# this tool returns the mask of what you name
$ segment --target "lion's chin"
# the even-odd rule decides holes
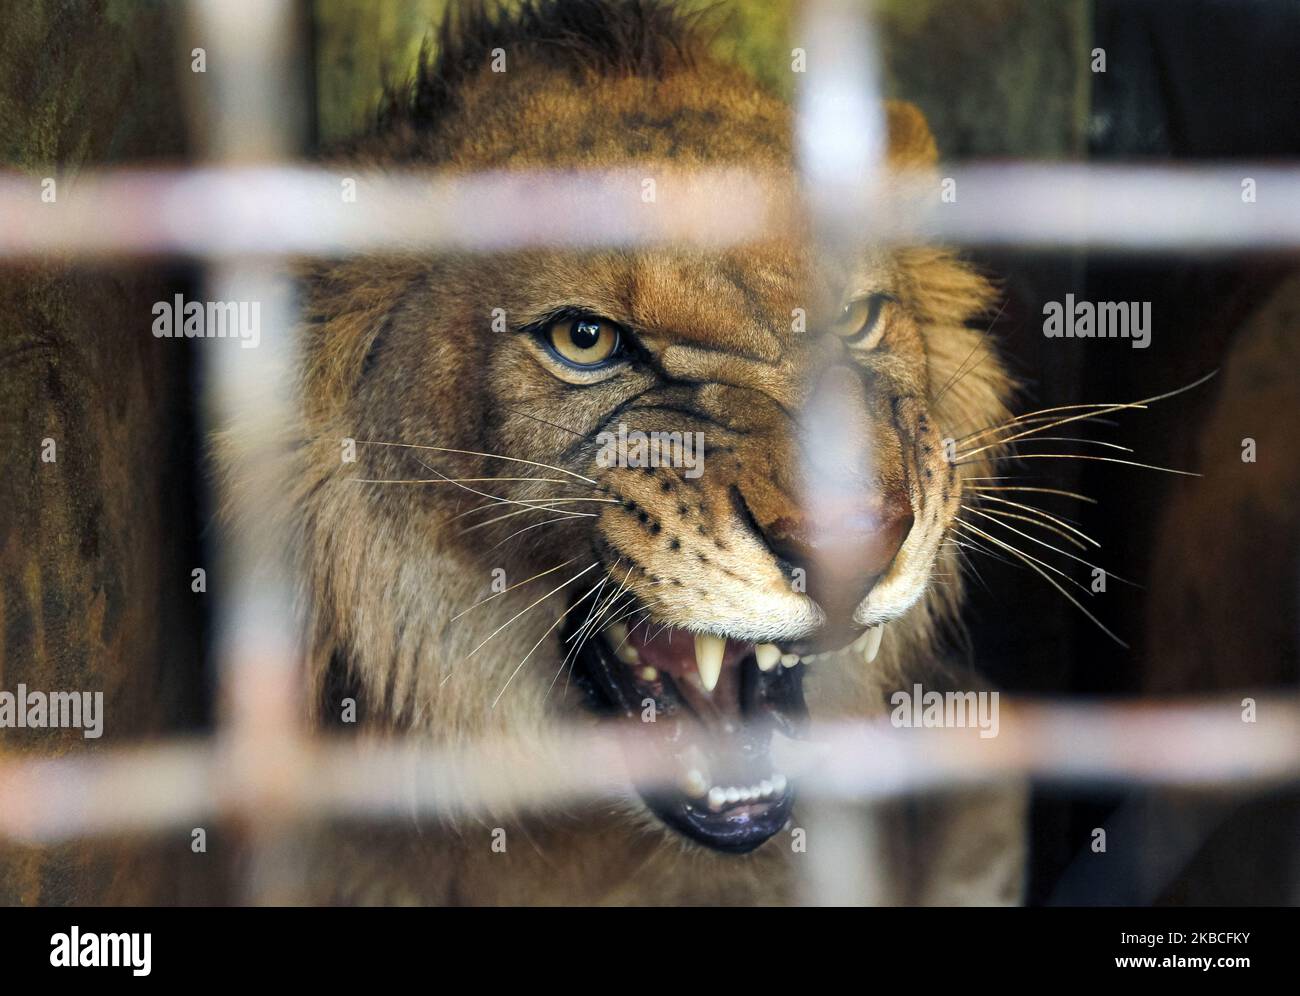
[[[773,734],[802,738],[809,724],[802,688],[804,666],[799,657],[770,644],[757,644],[646,622],[631,625],[613,623],[595,631],[575,624],[563,637],[566,647],[579,642],[574,671],[594,710],[642,723],[647,735],[637,739],[636,750],[662,750],[678,773],[675,784],[636,786],[648,807],[668,826],[701,845],[728,853],[751,852],[783,828],[790,818],[794,797],[792,781],[774,768],[770,750]]]

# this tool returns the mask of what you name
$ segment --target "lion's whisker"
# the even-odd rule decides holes
[[[494,499],[484,503],[456,513],[447,522],[453,522],[477,513],[490,510],[497,511],[499,506],[509,503],[503,500]],[[584,513],[568,511],[561,509],[554,509],[545,503],[540,503],[535,506],[531,505],[519,511],[554,511],[559,514],[577,517],[585,515],[594,515],[594,513]]]
[[[357,483],[380,484],[426,484],[459,483],[507,482],[528,482],[566,484],[571,485],[573,482],[562,479],[523,477],[487,477],[453,478],[443,477],[427,479],[378,479],[352,478],[347,480]]]
[[[1216,375],[1216,370],[1192,383],[1165,393],[1147,398],[1131,403],[1113,404],[1094,414],[1107,414],[1128,409],[1144,409],[1151,404],[1170,398],[1201,385]],[[1091,417],[1090,415],[1080,414],[1065,418],[1055,422],[998,440],[979,448],[966,452],[966,456],[980,452],[984,449],[999,447],[1009,442],[1045,431],[1057,425],[1061,425]]]
[[[634,625],[629,627],[628,635],[630,636],[635,630],[639,626],[646,623],[649,619],[649,614],[647,611],[645,618],[640,620]]]
[[[962,378],[973,372],[986,357],[990,355],[987,351],[967,370],[966,365],[984,343],[995,324],[1005,311],[1007,301],[1003,300],[992,318],[954,374],[938,393],[934,395],[930,402],[932,406],[936,404],[950,388]]]
[[[598,562],[593,562],[592,564],[547,593],[513,616],[506,622],[466,655],[465,659],[472,657],[498,634],[527,612],[591,570],[599,566]]]
[[[516,510],[465,528],[457,534],[462,536],[474,531],[515,516],[534,512],[547,511],[555,514],[555,519],[550,521],[555,521],[559,519],[567,519],[589,517],[596,517],[595,513],[574,512],[561,509],[541,508],[527,508]]]
[[[1003,518],[1019,520],[1055,532],[1078,549],[1087,550],[1086,545],[1062,530],[1056,528],[1038,519],[1032,517],[990,508],[987,514]]]
[[[1098,504],[1097,500],[1073,491],[1052,488],[1021,486],[975,486],[969,490],[980,492],[1002,491],[1025,492],[1035,492],[1053,494],[1073,498],[1091,504]],[[975,477],[968,480],[977,480]]]
[[[493,551],[504,545],[504,544],[528,531],[542,527],[571,519],[573,515],[559,515],[554,518],[531,524],[530,525],[514,531],[490,547],[489,552]]]
[[[637,601],[640,593],[655,583],[649,580],[626,586],[620,593],[616,604],[610,607],[603,620],[598,620],[594,628],[599,631],[603,631],[629,615],[645,607]]]
[[[643,647],[652,640],[656,640],[663,631],[669,627],[670,623],[665,623],[655,630],[654,636],[648,636],[640,643]],[[637,624],[628,626],[628,636],[630,637],[637,628],[650,622],[650,612],[646,611],[645,619],[638,620]],[[650,633],[650,628],[646,626],[646,633]]]
[[[1100,629],[1118,644],[1127,650],[1129,645],[1110,630],[1091,612],[1065,589],[1035,564],[1041,562],[992,537],[988,537],[996,544],[1006,549],[1045,579],[1091,620]],[[960,525],[981,531],[959,520]]]
[[[597,590],[597,586],[593,585],[587,592],[575,600],[569,607],[564,610],[528,651],[511,673],[492,702],[490,708],[494,709],[515,677],[525,665],[527,661],[547,637],[558,627],[565,617]]]
[[[605,575],[586,619],[569,639],[571,641],[585,632],[589,634],[594,621],[603,610],[600,601],[604,586],[610,579],[610,575]],[[568,651],[562,660],[551,685],[552,689],[560,673],[567,668],[569,673],[566,675],[565,690],[567,692],[572,671],[571,664],[586,643],[586,637],[577,641]],[[616,594],[611,592],[611,598]]]
[[[612,593],[595,616],[583,625],[575,635],[582,636],[565,657],[561,664],[561,670],[569,667],[569,676],[566,676],[566,693],[572,670],[571,663],[588,641],[601,627],[600,621],[608,612],[613,605],[620,604],[619,600],[626,589],[627,582],[630,578],[632,569],[636,565],[630,565],[629,570],[618,590]],[[621,557],[617,563],[621,564]],[[611,625],[606,622],[605,626]]]
[[[569,676],[566,676],[566,683],[565,688],[567,692],[569,677],[572,673],[571,663],[586,644],[591,636],[598,630],[593,624],[592,626],[589,615],[588,621],[584,622],[583,626],[579,628],[579,634],[584,628],[588,631],[585,637],[573,646],[562,661],[559,669],[557,670],[556,679],[553,678],[552,687],[560,672],[568,668]],[[634,606],[627,614],[637,611]],[[612,598],[617,599],[618,595],[615,592]],[[605,624],[604,628],[613,623],[611,622]],[[606,606],[610,603],[607,601]],[[598,594],[597,600],[600,598]],[[643,611],[649,611],[648,609]]]
[[[985,426],[962,435],[953,437],[953,441],[959,444],[986,434],[1016,427],[1050,422],[1058,419],[1060,414],[1043,414],[1055,409],[1043,409],[1007,419],[1001,422]],[[1099,414],[1091,414],[1080,420],[1084,423],[1093,422],[1111,428],[1119,427],[1120,423],[1116,420],[1106,418]],[[1078,406],[1063,406],[1067,408],[1074,408]]]
[[[640,593],[660,582],[645,581],[626,588],[622,595],[627,598],[608,612],[603,620],[598,620],[590,635],[607,630],[614,625],[630,616],[642,613],[648,618],[652,611],[651,607],[647,606],[640,601]],[[631,636],[639,622],[629,628],[624,640]]]
[[[589,607],[587,615],[579,629],[585,628],[590,621],[600,601],[605,586],[610,579],[609,574],[603,574],[599,583],[596,594]],[[561,673],[563,673],[569,662],[570,656],[577,650],[576,646],[562,660],[547,690],[546,697],[549,698]],[[566,693],[568,685],[566,679]]]
[[[1077,443],[1100,446],[1114,449],[1129,453],[1133,452],[1132,448],[1111,442],[1082,437],[1067,437],[1035,436],[1024,441],[1030,443],[1049,442],[1064,442]],[[1010,443],[1011,440],[997,442],[968,451],[959,451],[957,455],[960,459],[988,449],[996,448]]]
[[[460,531],[461,536],[517,515],[533,511],[545,511],[557,513],[559,517],[575,518],[588,517],[598,517],[598,513],[578,512],[553,507],[574,502],[593,501],[607,501],[603,499],[573,498],[575,499],[553,499],[539,500],[538,506],[521,509],[479,522]],[[483,506],[469,511],[482,511]],[[471,514],[467,512],[461,515]]]
[[[980,535],[995,543],[999,547],[1012,551],[1019,556],[1029,559],[1062,578],[1067,582],[1091,597],[1093,593],[1076,580],[1057,567],[1027,553],[963,520],[957,519],[956,523],[969,530],[974,530]]]
[[[648,580],[625,588],[624,594],[628,598],[609,614],[620,612],[623,613],[608,619],[595,628],[599,631],[603,631],[631,615],[644,611],[648,613],[650,609],[639,603],[635,597],[648,588],[654,587],[664,582],[656,580]],[[627,611],[622,611],[625,607]]]
[[[560,509],[533,509],[529,508],[514,511],[460,530],[456,535],[463,536],[471,532],[515,516],[536,512],[546,511],[554,513],[553,519],[544,520],[548,522],[595,516],[591,513],[585,513],[573,512]]]
[[[574,562],[578,558],[571,558],[564,562],[508,587],[472,605],[453,616],[451,621],[456,621],[462,616],[476,608],[517,588],[527,584],[539,578],[555,572]]]
[[[607,629],[614,624],[629,615],[640,613],[644,617],[632,626],[630,626],[620,642],[614,649],[615,655],[624,646],[631,637],[636,627],[649,618],[651,611],[649,608],[639,608],[634,606],[623,616],[606,624],[602,629]]]
[[[672,626],[670,622],[664,621],[652,636],[645,640],[643,640],[643,644],[651,642],[656,639],[666,630]],[[629,636],[631,632],[629,629]]]
[[[596,627],[596,632],[604,632],[628,617],[643,613],[648,613],[650,610],[633,599],[621,603],[609,616],[604,623]]]
[[[539,467],[567,475],[595,486],[599,482],[564,468],[526,459],[490,453],[429,445],[397,443],[372,440],[356,440],[359,444],[429,450],[456,454],[477,456],[490,459],[497,459]]]
[[[1106,576],[1114,578],[1123,583],[1139,589],[1143,586],[1127,580],[1080,557],[1059,548],[1039,538],[1026,533],[991,515],[987,512],[962,504],[962,509],[989,519],[1006,529],[1035,543],[1078,562],[1095,571],[1102,571]]]
[[[991,501],[1012,506],[1035,514],[1080,537],[1095,547],[1100,548],[1100,544],[1064,519],[1053,515],[1041,509],[1032,506],[986,494],[979,496],[984,500]]]
[[[560,424],[520,410],[504,406],[504,410],[538,422],[569,433],[580,438],[587,438],[591,433],[581,433],[566,426]]]
[[[980,544],[970,536],[960,541],[950,536],[944,541],[953,543],[965,550],[971,550],[983,554],[1010,566],[1017,566],[996,552]],[[973,560],[963,554],[963,561],[975,569]]]
[[[1085,416],[1075,416],[1055,421],[1005,437],[996,439],[988,443],[971,449],[960,451],[959,456],[965,457],[988,450],[1005,447],[1018,440],[1025,439],[1032,441],[1048,440],[1072,442],[1083,442],[1111,447],[1132,452],[1129,448],[1120,445],[1082,437],[1049,437],[1037,435],[1059,426],[1078,421]]]
[[[415,460],[432,473],[461,489],[475,495],[505,504],[521,505],[527,507],[546,507],[541,505],[536,505],[530,502],[506,498],[481,491],[458,482],[448,477],[426,463],[417,456]]]
[[[601,615],[609,606],[621,596],[630,578],[635,565],[630,565],[624,579],[612,593],[608,596],[603,606],[597,611],[597,623]],[[569,642],[576,640],[581,641],[583,630],[580,629],[569,637]],[[621,556],[613,568],[608,572],[611,577],[621,564]]]
[[[986,591],[992,592],[988,586],[973,559],[967,550],[973,548],[949,535],[941,541],[941,547],[951,545],[958,562],[959,571],[968,571],[973,574],[978,584]],[[996,554],[988,554],[997,558]]]
[[[1106,413],[1123,409],[1145,409],[1147,405],[1140,403],[1079,403],[1042,409],[1015,417],[994,425],[984,427],[956,438],[956,442],[960,443],[992,433],[1025,425],[1061,421],[1060,412],[1085,410],[1079,415],[1073,417],[1080,421],[1100,421]]]
[[[993,462],[1008,460],[1043,459],[1072,459],[1089,460],[1112,463],[1169,473],[1182,476],[1201,477],[1201,474],[1133,461],[1124,460],[1116,458],[1084,454],[1010,454],[1003,456],[988,457],[983,459]],[[954,466],[963,466],[980,462],[975,460],[958,461]]]

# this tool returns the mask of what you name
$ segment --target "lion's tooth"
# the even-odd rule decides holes
[[[794,668],[800,661],[799,656],[794,654],[785,654],[780,657],[780,662],[784,668]]]
[[[701,771],[697,769],[692,769],[683,776],[682,787],[686,794],[693,798],[702,798],[708,790],[708,783]]]
[[[775,668],[781,657],[780,649],[772,644],[758,644],[755,648],[756,661],[760,671],[767,672]]]
[[[651,682],[658,680],[659,675],[657,669],[651,666],[645,666],[637,673],[642,681]]]
[[[773,775],[771,780],[773,787],[773,791],[778,795],[784,793],[788,783],[785,775],[778,772]]]
[[[639,655],[636,649],[629,641],[629,631],[627,625],[620,622],[616,622],[609,625],[605,630],[608,645],[613,648],[614,655],[622,662],[629,665],[636,664],[639,659]]]
[[[871,664],[878,654],[883,636],[884,626],[882,624],[868,630],[862,649],[862,654],[866,663]]]
[[[726,793],[723,788],[715,786],[709,789],[707,797],[708,806],[711,810],[716,811],[720,810],[726,802]]]
[[[712,634],[695,634],[695,650],[696,662],[701,682],[705,689],[711,693],[716,687],[721,673],[726,646],[726,639]]]

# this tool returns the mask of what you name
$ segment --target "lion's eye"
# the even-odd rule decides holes
[[[589,316],[583,316],[556,321],[546,331],[546,339],[554,353],[563,361],[577,367],[589,368],[599,366],[607,362],[618,352],[621,337],[618,327],[606,320]]]
[[[886,306],[895,300],[894,296],[884,293],[879,293],[857,298],[845,304],[833,325],[833,332],[848,343],[855,343],[864,339],[876,329]]]

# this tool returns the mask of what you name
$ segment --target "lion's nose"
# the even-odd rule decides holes
[[[816,520],[804,510],[791,506],[766,523],[749,516],[770,551],[792,575],[793,582],[803,582],[803,590],[820,604],[831,622],[848,621],[857,606],[890,567],[913,526],[913,515],[908,497],[900,492],[880,495],[866,501],[822,503]]]

